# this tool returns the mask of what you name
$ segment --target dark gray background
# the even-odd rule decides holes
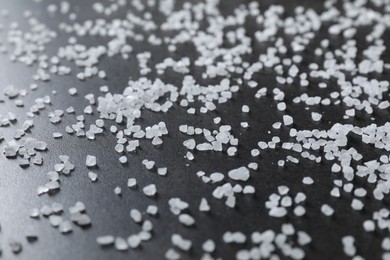
[[[354,182],[361,184],[369,191],[364,210],[360,212],[353,211],[350,206],[352,195],[344,192],[339,200],[330,196],[333,180],[341,177],[330,173],[330,161],[317,164],[303,160],[297,166],[288,162],[284,168],[277,167],[277,160],[285,158],[288,154],[280,149],[262,152],[260,158],[251,158],[250,152],[259,140],[268,140],[276,134],[287,140],[288,129],[274,130],[271,126],[274,122],[281,119],[283,114],[276,110],[276,103],[270,98],[254,99],[255,90],[244,85],[231,102],[218,106],[217,111],[208,114],[190,115],[177,105],[166,114],[144,111],[139,123],[145,126],[165,121],[169,130],[169,137],[163,137],[164,143],[160,148],[153,147],[149,141],[142,141],[141,149],[135,154],[128,156],[130,162],[124,166],[119,163],[118,156],[114,151],[115,137],[107,131],[93,141],[65,134],[65,126],[76,122],[75,116],[65,114],[62,124],[54,125],[49,122],[47,113],[56,109],[65,109],[71,105],[81,114],[87,103],[83,95],[90,93],[100,96],[98,86],[108,85],[111,92],[122,93],[130,76],[136,80],[139,76],[135,54],[146,50],[142,43],[131,43],[135,51],[129,60],[118,58],[103,58],[101,65],[107,72],[108,80],[92,79],[81,82],[73,76],[53,76],[49,83],[38,82],[39,89],[25,96],[25,108],[18,108],[11,102],[0,103],[0,113],[12,111],[18,115],[18,122],[9,127],[0,129],[6,137],[12,136],[14,130],[26,119],[25,112],[32,105],[35,98],[52,95],[52,105],[34,119],[35,125],[31,132],[32,137],[48,142],[49,150],[43,154],[44,162],[42,167],[33,166],[26,169],[19,168],[17,160],[8,160],[0,154],[0,242],[3,248],[3,259],[161,259],[168,248],[172,246],[170,240],[171,234],[176,232],[193,241],[193,250],[189,253],[181,253],[184,259],[192,258],[197,259],[201,256],[201,245],[208,237],[217,242],[216,256],[231,260],[242,246],[222,244],[222,236],[225,231],[242,231],[248,236],[255,230],[273,229],[279,232],[281,223],[291,222],[297,230],[305,230],[314,240],[306,249],[307,259],[348,259],[342,251],[341,236],[355,235],[358,254],[368,259],[381,259],[380,241],[385,234],[378,231],[369,234],[363,231],[362,222],[371,217],[374,210],[389,206],[388,197],[381,203],[371,197],[372,188],[358,178]],[[221,115],[223,123],[232,125],[234,135],[240,139],[238,157],[229,157],[224,153],[213,153],[195,152],[195,160],[191,162],[183,158],[187,150],[181,143],[189,137],[178,132],[178,126],[184,124],[215,129],[212,119]],[[236,209],[228,209],[222,201],[212,198],[211,193],[215,186],[203,184],[195,174],[199,170],[225,172],[253,161],[259,163],[259,170],[251,173],[251,184],[256,187],[256,196],[238,196]],[[154,233],[151,241],[143,243],[141,249],[118,252],[113,248],[101,249],[95,241],[96,236],[107,234],[125,237],[140,230],[139,226],[132,222],[129,216],[130,208],[145,210],[148,204],[158,205],[160,214],[157,218],[148,218],[154,223]],[[47,219],[34,220],[29,218],[30,209],[60,201],[67,209],[79,200],[85,203],[93,224],[91,228],[81,229],[75,226],[72,234],[63,235],[52,227]],[[388,111],[375,111],[372,121],[368,115],[358,113],[356,119],[346,120],[342,118],[345,109],[344,105],[329,107],[313,107],[323,113],[323,122],[312,125],[310,110],[306,110],[303,104],[288,106],[288,112],[294,116],[296,126],[302,129],[318,128],[327,130],[336,122],[352,123],[361,127],[373,121],[382,124],[387,121]],[[286,218],[278,219],[270,217],[264,203],[280,184],[289,186],[292,194],[302,191],[308,196],[305,206],[307,213],[304,217],[296,217],[290,212]],[[50,17],[44,9],[49,0],[39,4],[29,1],[0,0],[0,9],[7,9],[11,12],[8,18],[0,17],[0,23],[6,25],[15,20],[23,27],[26,21],[22,16],[23,10],[31,10],[38,19],[55,30],[57,25],[65,17],[59,16]],[[10,62],[7,55],[0,55],[0,89],[10,84],[18,88],[29,88],[36,66],[28,68],[21,64]],[[43,195],[39,197],[35,195],[37,187],[47,182],[46,172],[52,169],[61,154],[69,155],[76,168],[69,177],[61,177],[61,191],[53,196]],[[190,211],[197,221],[195,228],[185,228],[169,210],[167,202],[172,197],[178,197],[190,203]],[[155,199],[146,198],[140,189],[131,190],[126,187],[128,177],[136,177],[140,187],[153,183],[157,185],[158,195]],[[264,1],[263,10],[271,3],[282,3],[290,14],[296,5],[302,4],[318,10],[322,9],[322,1]],[[85,160],[87,154],[97,155],[99,181],[92,184],[87,176]],[[156,166],[168,166],[168,174],[165,178],[147,171],[141,163],[144,158],[156,161]],[[352,145],[368,159],[378,158],[379,153],[351,136]],[[72,4],[80,7],[78,20],[95,17],[89,7],[93,1],[84,1],[71,0]],[[276,85],[272,71],[266,71],[256,75],[259,85],[271,88]],[[146,48],[152,52],[151,67],[168,54],[157,47]],[[182,76],[170,71],[159,77],[164,81],[180,85]],[[16,256],[11,253],[8,244],[11,240],[22,241],[24,251]],[[202,196],[207,198],[212,209],[210,214],[202,214],[197,209]],[[323,203],[329,203],[336,211],[331,218],[321,215],[320,208]],[[242,1],[221,1],[221,11],[228,13]],[[59,36],[48,47],[47,52],[52,54],[68,37]],[[328,93],[338,88],[336,84],[330,80],[328,90],[308,89],[311,95]],[[38,241],[29,245],[23,234],[31,229],[39,235]],[[186,45],[178,52],[177,57],[183,54],[195,57],[193,46]],[[305,65],[314,60],[313,55],[314,47],[304,50]],[[300,94],[300,88],[284,88],[287,98]],[[200,79],[201,70],[191,66],[191,71],[200,83],[213,82]],[[311,176],[315,182],[311,187],[302,185],[303,176]],[[78,87],[77,97],[70,97],[67,90],[71,87]],[[248,114],[241,114],[242,104],[248,104],[252,111]],[[51,134],[56,131],[64,133],[63,139],[54,140]],[[116,196],[113,191],[116,186],[122,187],[123,197]],[[86,117],[86,126],[98,117],[96,113]],[[249,121],[250,128],[245,130],[240,127],[240,121]],[[254,24],[247,24],[247,32],[254,31]],[[321,33],[313,40],[313,46],[317,46]],[[386,72],[377,78],[390,79]],[[257,53],[263,50],[265,46],[256,46]],[[114,16],[124,15],[127,10],[122,10]],[[363,29],[357,37],[365,37]],[[0,35],[5,43],[4,30]],[[252,62],[258,55],[249,58]],[[87,44],[95,43],[93,38]],[[50,93],[56,89],[56,96]],[[390,57],[387,50],[385,58]],[[153,73],[148,77],[156,78]],[[326,32],[326,26],[320,31]]]

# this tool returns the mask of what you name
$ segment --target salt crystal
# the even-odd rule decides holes
[[[96,157],[91,155],[87,155],[86,162],[86,166],[88,167],[92,167],[96,166]]]
[[[330,216],[333,215],[334,211],[333,208],[332,208],[328,205],[327,204],[323,204],[321,208],[321,212],[326,216]]]
[[[114,245],[116,249],[120,251],[124,251],[128,250],[128,244],[126,240],[120,237],[119,237],[115,238],[115,240]]]
[[[155,195],[157,192],[156,186],[153,184],[149,184],[151,185],[148,185],[143,188],[143,192],[145,195],[150,197],[155,196]]]
[[[183,224],[187,226],[191,226],[195,224],[195,221],[193,217],[188,214],[183,214],[179,215],[179,221]]]
[[[214,252],[216,245],[215,247],[215,242],[213,240],[209,239],[205,241],[202,245],[202,249],[206,252],[210,253]]]
[[[204,198],[202,198],[200,203],[199,210],[203,212],[205,212],[210,211],[210,207],[206,199]]]
[[[283,118],[284,125],[288,126],[292,124],[293,124],[293,119],[292,117],[288,115],[284,115]]]
[[[132,209],[130,212],[130,216],[133,220],[134,222],[139,223],[142,221],[142,215],[140,211],[136,209]]]
[[[245,113],[249,113],[250,110],[249,107],[250,106],[244,105],[242,107],[242,112]]]
[[[304,183],[302,184],[310,185],[314,183],[313,179],[310,177],[304,177],[302,181]]]
[[[114,193],[118,196],[119,196],[123,193],[122,192],[121,188],[117,186],[116,188],[115,186]]]
[[[115,239],[114,237],[110,235],[105,235],[107,236],[100,236],[96,238],[96,241],[99,245],[104,246],[112,245],[114,243]]]
[[[96,173],[92,172],[88,172],[88,176],[91,181],[94,182],[97,180],[98,175]]]
[[[149,205],[146,210],[146,214],[147,212],[148,214],[153,216],[157,215],[158,211],[158,207],[154,205]]]
[[[192,242],[189,240],[184,239],[181,235],[177,234],[173,234],[171,237],[171,241],[173,245],[184,251],[188,251],[192,246]]]
[[[312,120],[317,122],[321,120],[322,116],[321,114],[316,112],[312,112],[311,114]]]
[[[129,178],[127,184],[127,185],[129,188],[133,188],[136,187],[137,183],[136,179],[134,178]]]
[[[247,168],[244,166],[241,167],[236,169],[234,169],[229,171],[228,174],[229,177],[234,180],[246,181],[248,180],[250,176],[248,168]]]

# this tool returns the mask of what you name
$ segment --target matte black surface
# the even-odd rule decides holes
[[[111,92],[121,93],[130,77],[136,80],[139,76],[135,54],[147,50],[143,44],[133,43],[134,51],[129,60],[118,58],[103,58],[101,65],[107,72],[108,80],[92,79],[81,82],[73,76],[53,76],[49,83],[38,82],[39,90],[30,93],[24,98],[25,108],[18,108],[11,102],[0,103],[1,114],[12,110],[18,117],[18,122],[9,127],[0,129],[7,138],[11,137],[15,129],[26,119],[25,113],[36,98],[48,95],[52,96],[52,105],[34,119],[35,125],[31,132],[32,137],[48,142],[50,148],[44,154],[44,163],[42,167],[32,166],[26,169],[20,168],[17,160],[9,160],[0,154],[0,242],[3,248],[3,259],[160,259],[171,245],[170,238],[175,231],[194,242],[191,253],[182,253],[183,259],[199,259],[201,255],[201,245],[209,237],[218,243],[215,255],[227,259],[233,259],[236,251],[243,247],[238,245],[227,245],[222,242],[222,236],[225,231],[242,231],[248,236],[255,230],[273,229],[280,232],[280,224],[291,222],[297,230],[303,230],[309,233],[314,241],[305,249],[308,259],[350,259],[343,254],[341,236],[355,235],[358,254],[368,259],[381,259],[380,241],[384,234],[376,231],[371,234],[364,232],[361,222],[370,218],[374,210],[389,206],[388,198],[382,203],[371,197],[373,187],[362,184],[369,191],[363,212],[356,212],[351,209],[352,194],[342,192],[341,198],[337,199],[330,196],[332,181],[340,176],[330,173],[331,162],[314,163],[304,160],[298,165],[287,163],[284,168],[277,167],[277,160],[285,158],[288,154],[281,149],[265,151],[257,158],[250,157],[250,152],[259,140],[270,140],[273,135],[281,136],[283,140],[288,140],[288,129],[274,130],[271,126],[277,119],[281,120],[283,113],[276,111],[276,103],[270,98],[254,99],[255,90],[244,85],[230,102],[218,106],[217,111],[207,114],[188,115],[184,109],[176,106],[167,113],[159,114],[144,111],[140,124],[146,126],[165,121],[169,130],[169,136],[163,138],[164,142],[160,148],[156,148],[148,141],[142,140],[142,149],[129,157],[128,165],[121,165],[114,149],[116,137],[107,131],[93,141],[69,135],[65,132],[65,126],[76,122],[76,116],[65,114],[61,124],[54,125],[49,122],[47,113],[56,109],[65,109],[72,105],[79,115],[88,104],[83,95],[94,93],[96,97],[100,95],[99,86],[108,84]],[[178,132],[179,125],[186,124],[213,129],[217,127],[211,120],[217,116],[222,116],[222,123],[233,125],[233,134],[239,138],[239,152],[237,157],[228,157],[225,153],[195,152],[195,160],[191,162],[184,158],[187,151],[181,143],[189,137]],[[256,187],[256,196],[238,196],[236,209],[228,209],[222,201],[212,198],[211,194],[215,186],[204,184],[195,174],[198,170],[226,172],[233,168],[244,165],[253,161],[259,163],[259,171],[251,171],[251,184]],[[76,226],[71,234],[65,236],[50,226],[48,219],[43,218],[36,220],[28,218],[30,209],[54,202],[62,202],[67,209],[77,201],[84,201],[93,224],[91,228],[81,229]],[[294,116],[295,124],[303,129],[312,127],[327,129],[335,122],[351,123],[362,126],[372,122],[382,124],[388,120],[388,112],[375,111],[373,121],[366,114],[358,114],[356,120],[343,120],[344,108],[316,106],[307,110],[303,104],[290,106],[288,112]],[[102,249],[95,241],[96,236],[108,234],[125,237],[141,229],[130,219],[129,212],[133,207],[144,211],[149,204],[160,206],[158,218],[148,217],[154,224],[154,234],[151,241],[143,243],[142,248],[120,253],[113,248]],[[264,203],[270,194],[277,191],[277,187],[282,184],[289,186],[292,195],[302,190],[308,196],[305,205],[307,214],[303,217],[295,217],[290,210],[287,218],[277,219],[268,216]],[[36,4],[31,1],[0,0],[0,9],[7,9],[11,12],[9,18],[0,17],[0,23],[6,24],[15,20],[23,26],[25,19],[21,17],[24,10],[32,10],[42,22],[56,30],[61,16],[50,17],[45,10],[45,4]],[[31,84],[35,66],[28,68],[21,64],[10,62],[7,55],[0,55],[0,89],[10,84],[18,88],[27,88]],[[51,196],[36,196],[36,188],[47,182],[46,172],[52,169],[60,154],[69,155],[76,168],[69,177],[61,177],[61,191]],[[169,210],[168,201],[170,197],[178,197],[190,203],[190,211],[196,220],[196,227],[185,228]],[[97,183],[91,183],[87,176],[88,170],[85,166],[86,154],[97,155],[99,168],[95,171],[100,175]],[[141,162],[145,158],[156,162],[157,166],[168,167],[167,177],[162,177],[145,169]],[[321,10],[323,1],[285,1],[286,11],[291,12],[296,5],[303,4]],[[72,4],[80,6],[79,18],[94,17],[89,7],[92,1],[71,0]],[[273,72],[269,71],[255,76],[261,86],[272,87],[276,85]],[[371,147],[355,142],[353,146],[367,158],[378,158],[378,152]],[[157,184],[158,196],[154,199],[145,197],[140,188],[151,183]],[[164,81],[180,85],[183,76],[168,70],[164,76],[157,76]],[[16,256],[11,253],[8,244],[11,240],[23,241],[23,252]],[[199,201],[204,195],[212,206],[210,215],[198,212]],[[324,202],[335,208],[335,215],[330,218],[324,216],[319,209]],[[38,242],[27,244],[24,234],[30,228],[39,234]],[[152,46],[152,66],[168,54]],[[323,111],[323,121],[317,125],[313,125],[309,114],[313,111]],[[221,10],[228,13],[242,1],[222,1]],[[47,48],[51,54],[67,38],[58,37]],[[137,190],[127,189],[126,184],[129,177],[136,177],[139,185]],[[301,92],[300,88],[284,88],[287,96],[295,96]],[[312,60],[314,48],[306,48],[305,53],[305,64]],[[310,186],[301,185],[304,176],[311,176],[316,182]],[[195,51],[191,46],[186,45],[177,53],[189,55]],[[76,97],[69,97],[68,89],[74,86],[79,89]],[[202,80],[198,68],[191,68],[193,73],[200,82],[211,82]],[[242,104],[248,104],[252,111],[248,114],[241,113]],[[86,115],[86,126],[98,117],[96,113],[90,116]],[[122,187],[123,194],[120,198],[113,193],[116,186]],[[63,132],[63,138],[54,141],[52,132]],[[239,126],[241,121],[249,121],[250,128],[245,130]],[[322,94],[320,90],[308,88],[311,95]],[[330,82],[327,93],[338,87]],[[389,74],[377,76],[389,80]],[[116,16],[124,15],[126,10],[121,10]],[[358,177],[354,182],[364,183]],[[319,34],[313,44],[318,44]],[[272,1],[265,1],[264,8]],[[91,38],[89,43],[98,44]],[[52,95],[52,90],[56,90],[58,94]],[[70,217],[66,210],[64,216]],[[148,77],[156,78],[153,73]],[[0,35],[4,39],[4,30]]]

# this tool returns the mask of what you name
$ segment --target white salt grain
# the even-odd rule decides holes
[[[110,235],[105,235],[107,236],[100,236],[96,238],[96,241],[99,245],[104,246],[108,246],[113,244],[115,240],[115,238],[114,237]]]
[[[127,186],[130,188],[135,188],[137,184],[137,182],[135,178],[129,178],[127,182]]]
[[[204,198],[202,198],[200,203],[199,210],[203,212],[205,212],[210,211],[210,207],[206,199]]]
[[[293,124],[293,119],[292,117],[288,115],[284,115],[283,117],[283,121],[284,125],[288,126],[292,124]]]
[[[87,155],[86,162],[86,166],[88,167],[92,167],[96,166],[96,157],[91,155]]]
[[[244,166],[241,167],[236,169],[234,169],[229,171],[228,174],[229,177],[234,180],[246,181],[248,180],[250,176],[248,168],[247,168]]]
[[[327,204],[323,204],[321,207],[321,211],[325,216],[329,216],[333,215],[334,211],[333,208],[332,208]]]
[[[98,175],[96,173],[92,172],[88,172],[88,176],[91,181],[94,182],[97,180]]]
[[[132,209],[130,212],[130,216],[134,222],[139,223],[142,221],[142,215],[140,211],[136,209]]]
[[[314,183],[314,180],[310,177],[304,177],[302,181],[303,184],[310,185]]]
[[[180,220],[178,221],[187,226],[191,226],[195,224],[195,219],[191,216],[188,214],[181,214],[178,219]]]
[[[157,192],[156,186],[153,184],[149,184],[151,185],[148,185],[143,188],[143,192],[146,196],[150,197],[155,196],[155,195]]]

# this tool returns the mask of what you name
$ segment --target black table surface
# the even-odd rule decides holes
[[[10,160],[0,153],[0,241],[3,250],[2,259],[162,259],[167,249],[172,247],[171,234],[178,233],[194,242],[191,251],[181,253],[183,259],[198,259],[202,256],[201,244],[209,238],[216,242],[216,252],[212,255],[226,259],[233,259],[236,251],[249,246],[223,244],[222,235],[227,231],[241,231],[249,237],[252,231],[270,229],[280,232],[281,224],[292,223],[297,230],[305,230],[312,238],[312,242],[305,249],[306,259],[349,259],[343,252],[341,238],[349,234],[355,237],[358,254],[368,259],[380,259],[383,250],[379,247],[386,231],[365,232],[362,225],[363,221],[372,217],[372,211],[389,206],[389,200],[377,201],[371,196],[373,187],[364,184],[369,193],[365,201],[365,209],[361,212],[353,211],[350,205],[353,195],[345,193],[341,198],[334,198],[329,193],[333,185],[333,180],[341,177],[330,173],[331,162],[325,160],[319,164],[303,160],[298,164],[287,163],[285,167],[278,167],[276,162],[290,154],[280,148],[273,151],[263,151],[259,157],[251,157],[250,152],[259,140],[269,140],[274,134],[288,139],[288,129],[275,130],[271,127],[277,118],[281,120],[283,113],[277,111],[273,98],[254,99],[257,89],[243,86],[228,103],[219,105],[216,111],[205,114],[190,115],[177,104],[166,113],[154,113],[144,110],[138,123],[144,126],[152,125],[161,121],[166,122],[169,133],[161,147],[155,147],[148,141],[141,141],[141,150],[128,156],[128,164],[122,165],[118,160],[119,156],[114,150],[117,138],[107,130],[93,141],[65,133],[65,127],[76,122],[76,116],[65,114],[60,124],[50,124],[47,112],[74,106],[77,114],[81,114],[88,103],[84,96],[90,93],[100,96],[99,86],[108,85],[112,93],[121,93],[126,86],[129,78],[138,79],[140,75],[135,54],[148,50],[142,43],[133,43],[134,50],[128,61],[118,57],[103,60],[101,65],[107,73],[107,80],[95,78],[80,82],[75,76],[52,76],[50,82],[37,82],[40,88],[24,97],[24,107],[17,107],[11,100],[0,104],[0,114],[13,111],[19,120],[8,127],[0,128],[4,136],[9,139],[27,118],[25,114],[36,98],[49,95],[53,102],[34,119],[34,126],[28,136],[48,142],[48,151],[43,152],[44,162],[42,166],[33,166],[23,169],[18,164],[18,160]],[[239,138],[238,156],[230,157],[225,153],[211,152],[195,152],[195,158],[192,162],[184,158],[187,150],[182,144],[188,137],[178,131],[179,126],[185,124],[212,129],[217,127],[212,120],[218,116],[222,118],[222,123],[231,125],[235,136]],[[258,162],[259,170],[251,172],[250,184],[256,187],[256,193],[252,196],[237,196],[238,203],[234,210],[226,207],[223,201],[214,199],[211,194],[215,186],[205,184],[194,174],[199,170],[224,173],[251,162]],[[148,217],[154,225],[153,238],[137,249],[120,252],[113,248],[101,248],[96,242],[96,237],[107,234],[124,237],[139,231],[141,227],[130,220],[129,212],[133,207],[144,211],[148,205],[156,205],[160,208],[158,217]],[[72,233],[64,235],[51,226],[47,218],[31,219],[29,213],[31,209],[55,202],[62,203],[66,209],[78,202],[83,201],[93,224],[88,229],[75,226]],[[269,217],[264,201],[281,185],[287,185],[293,195],[302,190],[307,196],[305,217],[297,217],[292,214],[280,219]],[[9,17],[0,17],[0,23],[7,26],[16,20],[23,29],[24,24],[23,11],[30,10],[43,23],[55,30],[62,17],[49,15],[45,8],[50,1],[45,0],[39,4],[30,1],[14,0],[0,0],[0,10],[9,10]],[[11,84],[20,89],[27,89],[34,82],[32,78],[36,65],[30,67],[9,61],[7,53],[0,58],[0,89]],[[374,119],[362,114],[353,119],[343,119],[345,107],[341,104],[337,106],[320,107],[324,119],[314,126],[319,129],[328,129],[336,122],[352,123],[361,126],[374,122],[382,124],[388,120],[388,111],[375,114]],[[37,187],[47,182],[47,174],[59,160],[58,155],[68,155],[76,167],[69,177],[61,177],[61,190],[53,195],[36,195]],[[196,225],[190,228],[184,227],[169,210],[168,200],[173,197],[179,197],[190,204],[189,211],[196,220]],[[313,126],[309,115],[313,108],[305,109],[304,103],[287,107],[290,114],[294,115],[295,124],[305,130]],[[323,1],[262,1],[264,8],[274,3],[282,4],[290,13],[298,4],[321,11]],[[98,161],[98,181],[94,184],[88,178],[84,160],[88,154],[95,155]],[[84,1],[71,0],[72,6],[77,6],[78,20],[95,17],[90,7],[93,1]],[[150,74],[149,79],[159,78],[166,82],[180,86],[183,76],[168,70],[164,75]],[[162,177],[145,169],[142,159],[154,160],[157,166],[169,168],[167,176]],[[259,73],[255,78],[261,86],[272,88],[275,84],[275,76],[272,71]],[[368,158],[377,158],[380,153],[371,147],[352,140],[353,145]],[[151,47],[151,67],[169,54],[160,51],[158,47]],[[141,188],[152,183],[156,184],[158,193],[157,198],[147,198]],[[220,1],[221,10],[227,13],[244,1]],[[47,46],[48,53],[52,52],[67,39],[60,35]],[[324,203],[331,204],[336,211],[332,217],[323,216],[320,209]],[[23,251],[16,255],[12,253],[8,245],[10,241],[22,242]],[[198,207],[202,197],[207,198],[211,208],[211,213],[199,212]],[[38,241],[28,244],[24,234],[30,230],[38,234]],[[127,188],[126,184],[129,177],[137,178],[138,188],[134,190]],[[96,111],[91,115],[84,116],[86,125],[93,123],[99,116]],[[300,93],[298,88],[284,88],[287,96],[292,97]],[[301,179],[308,175],[314,179],[314,185],[303,185]],[[185,45],[179,53],[190,55],[194,52],[193,47]],[[307,48],[303,55],[309,61],[313,59],[313,48]],[[67,90],[71,87],[77,87],[79,93],[74,97],[70,97]],[[243,104],[251,106],[251,112],[247,114],[240,112]],[[193,67],[195,79],[207,83],[197,71]],[[57,140],[52,137],[53,132],[63,132],[63,137]],[[122,188],[122,196],[116,196],[113,189],[117,186]],[[242,121],[248,121],[250,126],[247,130],[239,126]],[[122,17],[127,10],[119,10],[113,17]],[[96,44],[95,39],[87,39],[85,44]],[[1,39],[5,40],[6,30],[0,31]],[[312,89],[311,95],[321,94],[320,90]],[[388,71],[378,77],[389,79]],[[107,121],[105,129],[115,123]],[[247,31],[254,30],[253,25],[248,25]],[[65,209],[64,217],[70,217]],[[385,38],[390,41],[388,31]],[[387,50],[385,60],[390,56]]]

